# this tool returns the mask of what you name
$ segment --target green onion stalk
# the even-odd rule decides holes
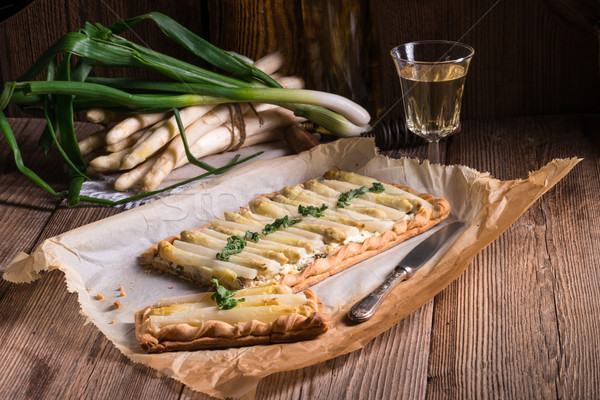
[[[366,110],[349,100],[338,95],[308,90],[285,89],[270,76],[254,66],[252,61],[238,54],[220,49],[201,38],[165,15],[154,12],[117,23],[109,27],[87,23],[80,31],[66,34],[45,51],[25,74],[16,81],[6,83],[0,97],[0,128],[13,153],[17,168],[42,188],[55,196],[67,198],[67,204],[72,207],[80,201],[109,205],[121,204],[147,197],[209,175],[222,173],[239,164],[255,157],[258,153],[241,160],[237,158],[222,167],[213,167],[194,158],[189,149],[177,108],[203,104],[216,104],[238,102],[259,102],[275,104],[292,110],[296,115],[310,120],[338,136],[356,136],[370,128],[368,124],[370,117]],[[189,162],[208,171],[200,176],[157,191],[150,192],[116,201],[79,196],[81,185],[87,178],[84,173],[86,167],[75,136],[73,117],[75,111],[92,107],[123,110],[133,113],[155,113],[173,110],[180,130]],[[16,104],[26,111],[45,118],[47,124],[38,142],[46,153],[54,143],[67,164],[70,178],[68,193],[58,193],[24,164],[14,135],[3,111],[10,104]],[[198,57],[231,75],[223,75],[174,58],[129,41],[118,35],[147,19],[154,21],[164,34]],[[129,67],[150,69],[167,77],[171,81],[148,81],[129,78],[88,77],[95,64],[107,67]],[[61,64],[57,65],[57,54],[65,53]],[[77,64],[71,68],[72,55],[79,57]],[[45,71],[46,80],[34,80]]]

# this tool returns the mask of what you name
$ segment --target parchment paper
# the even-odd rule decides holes
[[[523,180],[502,181],[464,166],[441,166],[410,159],[389,159],[378,154],[371,138],[342,139],[301,154],[257,162],[237,169],[194,188],[74,230],[47,240],[30,255],[20,254],[7,268],[3,278],[15,282],[29,282],[39,277],[41,271],[58,268],[65,273],[68,291],[77,292],[83,315],[93,322],[130,360],[148,365],[184,383],[194,389],[218,397],[240,397],[253,392],[260,378],[275,372],[305,367],[358,349],[423,305],[462,273],[476,254],[497,237],[537,199],[570,171],[580,159],[555,159]],[[378,285],[403,255],[434,230],[409,240],[312,287],[332,314],[332,327],[326,334],[315,340],[295,343],[222,350],[183,352],[149,355],[140,350],[134,336],[133,314],[139,309],[152,304],[159,298],[192,293],[197,290],[194,286],[171,276],[145,273],[137,263],[138,254],[156,242],[184,229],[196,228],[229,210],[235,210],[256,196],[320,176],[332,167],[364,173],[386,182],[396,182],[446,198],[453,207],[450,219],[464,221],[466,225],[455,240],[410,279],[397,287],[370,321],[359,325],[347,325],[344,316],[350,305]],[[115,300],[120,300],[122,307],[116,310],[112,305]],[[123,286],[127,296],[119,297],[119,286]],[[97,292],[104,296],[103,300],[95,299]]]
[[[279,140],[243,147],[234,152],[226,152],[202,157],[202,161],[216,168],[228,164],[236,154],[242,159],[260,152],[264,152],[247,162],[251,162],[281,157],[292,153],[285,140]],[[87,196],[114,201],[118,201],[137,194],[142,193],[137,187],[124,192],[116,191],[114,187],[114,182],[121,174],[101,174],[94,176],[93,180],[83,182],[80,195]],[[214,174],[180,186],[171,190],[118,206],[127,209],[131,209],[191,188],[214,179]],[[188,164],[171,171],[157,189],[162,189],[188,179],[193,178],[206,172],[195,165]],[[241,167],[237,166],[232,169]]]

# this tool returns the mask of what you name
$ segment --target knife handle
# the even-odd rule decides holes
[[[411,275],[411,271],[410,267],[397,266],[381,285],[361,300],[354,304],[348,313],[348,318],[357,323],[365,322],[373,316],[380,305],[389,292],[401,282],[406,279]]]

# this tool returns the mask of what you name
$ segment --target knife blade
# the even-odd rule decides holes
[[[463,222],[458,221],[449,224],[443,227],[421,242],[406,255],[388,276],[381,285],[361,300],[354,304],[348,313],[348,318],[353,321],[358,323],[366,321],[372,317],[388,293],[401,282],[409,278],[437,252],[458,230],[464,226]]]

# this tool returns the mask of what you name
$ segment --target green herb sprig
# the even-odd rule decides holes
[[[375,193],[382,193],[385,189],[382,183],[377,182],[373,182],[371,188],[369,188],[369,191]]]
[[[216,254],[216,259],[223,261],[229,261],[230,256],[241,253],[246,246],[249,239],[255,243],[259,241],[259,233],[246,230],[244,237],[238,235],[234,235],[227,238],[227,244],[222,251]],[[281,228],[286,228],[302,221],[302,219],[291,219],[286,215],[285,217],[277,219],[272,223],[266,225],[262,231],[264,235],[274,232]]]
[[[265,235],[276,232],[279,228],[287,228],[293,225],[302,221],[302,219],[290,219],[287,215],[282,218],[276,219],[273,223],[265,225],[264,229],[261,232]]]
[[[378,182],[373,182],[372,187],[368,189],[366,186],[362,186],[359,188],[350,190],[341,194],[338,198],[337,207],[342,208],[346,206],[350,205],[349,201],[354,198],[364,194],[369,191],[373,193],[380,193],[384,191],[384,185]]]
[[[228,310],[236,307],[240,303],[245,301],[245,298],[236,299],[232,298],[236,292],[235,290],[229,290],[219,284],[218,280],[212,277],[211,282],[215,285],[216,289],[215,293],[211,297],[211,299],[216,301],[218,308],[222,310]]]
[[[229,261],[230,256],[237,254],[243,251],[247,244],[247,240],[251,240],[256,243],[259,239],[259,234],[256,232],[247,231],[243,237],[236,235],[231,236],[227,238],[227,244],[222,251],[216,254],[216,259],[223,261]]]
[[[239,236],[235,235],[227,238],[227,244],[222,251],[216,254],[216,259],[223,261],[229,261],[230,256],[236,254],[240,253],[245,247],[247,243],[245,239]]]
[[[298,212],[303,216],[310,216],[308,215],[318,218],[322,217],[324,216],[323,212],[329,207],[327,205],[323,203],[321,207],[311,206],[313,205],[305,206],[299,205],[298,208]]]
[[[246,240],[251,240],[256,243],[259,241],[259,233],[256,232],[246,231],[244,238]]]
[[[342,208],[346,206],[350,205],[350,200],[360,195],[367,193],[368,189],[365,185],[361,187],[356,189],[352,189],[348,191],[343,193],[338,197],[337,206],[337,207]]]

